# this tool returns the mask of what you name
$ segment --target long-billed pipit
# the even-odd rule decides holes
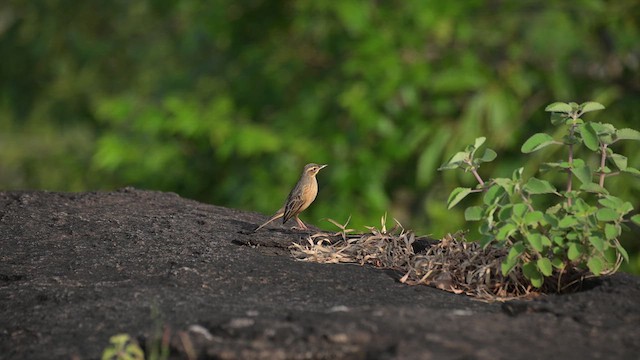
[[[254,232],[260,229],[276,219],[283,218],[283,224],[287,222],[289,219],[294,218],[301,229],[308,229],[306,225],[299,219],[298,215],[303,211],[308,208],[315,199],[318,192],[318,186],[316,178],[317,173],[328,165],[319,165],[314,163],[310,163],[305,166],[301,176],[296,185],[290,193],[283,207],[278,210],[270,219],[255,229]]]

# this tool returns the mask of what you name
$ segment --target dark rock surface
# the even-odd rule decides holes
[[[411,287],[399,283],[393,272],[354,265],[325,265],[296,261],[288,255],[287,246],[293,241],[303,241],[306,235],[274,223],[256,234],[249,232],[267,217],[200,203],[167,193],[126,189],[109,193],[0,192],[0,359],[98,359],[112,335],[124,332],[143,340],[159,321],[171,327],[172,358],[188,358],[183,348],[185,336],[200,359],[317,359],[637,359],[640,352],[640,278],[621,273],[592,283],[589,290],[567,295],[542,297],[536,300],[489,304],[424,286]]]

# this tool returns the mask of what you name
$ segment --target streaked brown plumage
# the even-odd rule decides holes
[[[260,229],[276,219],[283,218],[283,224],[290,219],[294,218],[301,229],[307,229],[307,226],[299,219],[298,215],[303,211],[308,208],[315,199],[318,191],[318,186],[316,178],[317,173],[328,165],[319,165],[314,163],[310,163],[305,166],[301,176],[296,185],[290,193],[283,207],[278,210],[270,219],[255,229],[254,232]]]

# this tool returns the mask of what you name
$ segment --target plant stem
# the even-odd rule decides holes
[[[570,128],[569,139],[570,143],[568,144],[569,148],[569,157],[568,159],[569,167],[567,170],[568,174],[567,191],[568,194],[572,189],[572,182],[573,174],[572,176],[573,158],[573,145],[572,140],[574,136],[576,126],[577,126],[575,122],[577,118],[577,114],[572,116],[574,121]],[[568,206],[572,206],[572,199],[568,196],[567,201]]]
[[[468,166],[469,164],[469,169],[475,177],[479,184],[484,187],[485,183],[480,176],[477,171],[477,169],[473,164],[471,160],[472,159],[466,159],[465,162]]]
[[[485,184],[485,183],[480,176],[475,168],[471,168],[471,171],[480,185],[484,186]]]
[[[523,201],[527,206],[531,212],[535,211],[535,210],[532,205],[531,202],[530,198],[526,197],[524,193],[520,192],[521,197],[523,200]]]
[[[604,187],[604,183],[606,175],[604,172],[606,157],[607,144],[601,144],[601,157],[600,168],[599,185],[600,187]]]

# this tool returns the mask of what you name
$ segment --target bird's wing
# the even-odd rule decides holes
[[[284,223],[299,213],[304,203],[303,194],[306,192],[304,186],[298,187],[296,187],[290,194],[284,207],[284,211],[283,222]]]

